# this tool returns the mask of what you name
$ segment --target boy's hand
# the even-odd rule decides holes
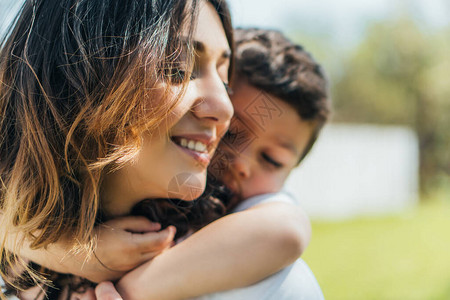
[[[93,256],[85,264],[84,269],[89,274],[83,274],[84,277],[94,282],[119,279],[122,275],[154,257],[171,246],[175,235],[176,229],[172,225],[160,231],[161,227],[159,223],[154,223],[143,217],[128,216],[111,220],[101,225],[97,226],[97,246]]]
[[[101,282],[95,289],[95,295],[97,300],[122,300],[122,298],[117,291],[114,285],[110,282]]]
[[[70,299],[71,300],[124,300],[119,294],[111,282],[103,282],[98,284],[94,291],[93,287],[88,289],[82,293],[72,293]]]

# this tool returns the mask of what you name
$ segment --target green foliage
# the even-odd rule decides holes
[[[313,235],[311,243],[303,257],[311,268],[323,290],[326,300],[351,300],[355,299],[374,300],[389,300],[406,299],[410,300],[435,299],[450,300],[450,258],[448,254],[450,242],[450,236],[446,230],[450,225],[450,202],[428,201],[414,210],[390,217],[370,218],[335,223],[313,223]]]
[[[382,23],[373,25],[369,30],[366,38],[344,66],[344,75],[336,81],[334,87],[335,105],[338,113],[337,120],[384,123],[407,124],[414,124],[415,118],[416,102],[414,90],[419,76],[423,71],[426,58],[424,38],[419,30],[412,25],[410,21],[406,20],[394,24]]]
[[[369,29],[365,39],[345,63],[340,77],[334,79],[333,91],[336,121],[410,125],[419,136],[420,158],[420,172],[422,192],[429,192],[437,187],[441,188],[450,184],[450,117],[450,31],[427,36],[410,18],[401,19],[374,24]]]

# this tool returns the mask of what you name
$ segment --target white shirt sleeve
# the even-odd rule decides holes
[[[324,296],[318,283],[312,272],[308,266],[301,258],[289,266],[255,284],[242,288],[210,294],[195,298],[190,300],[324,300]],[[297,199],[287,192],[278,192],[280,193],[265,194],[252,197],[241,202],[232,212],[242,211],[261,203],[278,202],[289,203],[299,205]]]
[[[283,192],[264,194],[251,197],[243,201],[237,205],[233,212],[237,212],[245,210],[258,204],[274,202],[279,202],[288,203],[296,205],[299,205],[299,201],[291,194],[283,191]]]
[[[196,298],[194,300],[325,300],[319,285],[312,272],[305,262],[299,258],[296,262],[267,278],[257,283],[247,287],[221,292],[211,294]]]

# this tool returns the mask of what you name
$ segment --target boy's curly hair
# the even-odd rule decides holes
[[[258,88],[274,96],[287,103],[296,110],[297,114],[304,120],[314,122],[315,128],[311,139],[300,160],[304,158],[312,147],[321,129],[329,117],[331,111],[328,90],[328,81],[322,68],[302,46],[292,42],[279,32],[275,30],[251,28],[247,29],[236,29],[234,33],[236,50],[235,55],[236,80],[247,80],[249,84]]]

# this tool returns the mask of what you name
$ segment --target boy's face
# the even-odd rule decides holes
[[[225,162],[227,166],[221,176],[224,183],[243,200],[253,196],[268,193],[278,192],[292,169],[296,166],[312,135],[314,124],[303,120],[290,105],[276,97],[268,94],[244,82],[234,84],[234,92],[231,98],[234,108],[235,114],[231,122],[230,129],[228,133],[221,144],[220,152],[225,155]]]

